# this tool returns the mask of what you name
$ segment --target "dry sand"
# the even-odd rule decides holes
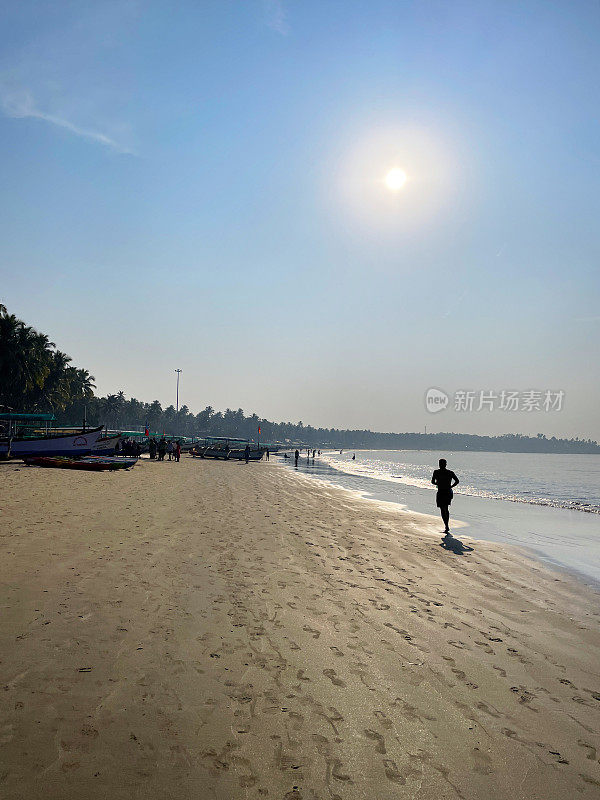
[[[474,550],[460,557],[440,547],[440,524],[433,518],[383,508],[292,473],[274,462],[251,465],[183,459],[181,464],[142,462],[127,474],[98,474],[0,465],[0,609],[0,798],[39,799],[273,798],[277,800],[431,798],[568,800],[600,797],[600,611],[598,595],[502,546],[473,541]]]

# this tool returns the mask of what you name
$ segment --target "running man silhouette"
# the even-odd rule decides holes
[[[442,519],[445,525],[445,534],[449,534],[449,507],[453,498],[453,489],[459,482],[459,480],[453,471],[446,469],[447,461],[444,459],[439,459],[439,468],[433,472],[431,483],[437,486],[436,504],[440,511]]]

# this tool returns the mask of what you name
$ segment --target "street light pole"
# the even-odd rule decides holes
[[[176,403],[176,411],[178,414],[179,406],[179,383],[180,375],[182,371],[181,369],[174,369],[177,374],[177,391],[176,398],[177,396]]]

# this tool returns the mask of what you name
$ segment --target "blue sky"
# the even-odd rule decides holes
[[[507,431],[600,437],[597,360],[600,329],[598,255],[600,12],[597,3],[475,2],[331,2],[246,0],[235,2],[26,2],[1,4],[0,35],[0,296],[11,310],[46,333],[95,376],[101,393],[121,390],[140,399],[174,402],[175,367],[183,368],[181,396],[191,409],[240,407],[270,418],[385,430]],[[430,385],[447,390],[565,390],[564,410],[553,414],[426,414],[422,397]],[[394,165],[404,169],[409,179],[400,193],[390,193],[382,179]]]

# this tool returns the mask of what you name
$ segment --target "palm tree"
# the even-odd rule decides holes
[[[41,390],[50,371],[53,345],[45,334],[41,334],[25,324],[15,316],[3,312],[0,316],[0,397],[2,402],[16,408],[23,408],[35,401],[37,393]]]
[[[113,394],[107,396],[104,400],[104,406],[103,410],[106,418],[106,426],[115,429],[118,427],[118,418],[121,407],[121,402],[118,395]]]
[[[147,423],[150,427],[156,430],[161,428],[162,411],[162,407],[159,401],[155,399],[150,405],[147,411]]]
[[[69,370],[74,368],[70,367],[71,358],[59,350],[49,353],[47,365],[47,373],[41,386],[32,394],[31,399],[34,408],[48,407],[54,410],[63,410],[71,399],[70,390]]]

